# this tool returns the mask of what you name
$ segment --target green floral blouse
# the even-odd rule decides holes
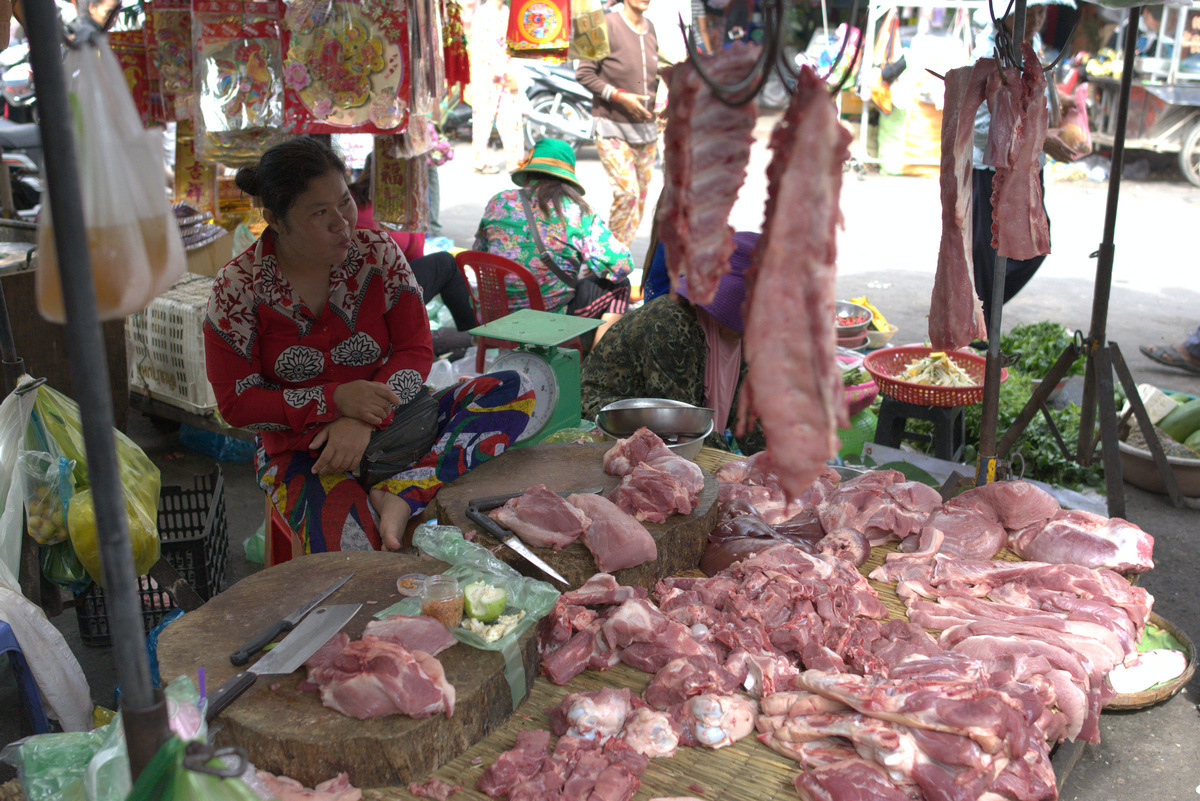
[[[690,303],[664,294],[629,312],[608,330],[583,362],[581,381],[582,410],[585,417],[592,419],[602,407],[616,400],[637,397],[658,397],[681,401],[700,406],[705,405],[704,380],[707,352],[704,332]],[[752,431],[736,441],[743,454],[749,455],[767,447],[761,425],[756,424]],[[748,368],[743,358],[740,379],[731,407],[729,429],[734,428],[741,389],[746,379]],[[706,439],[705,445],[727,451],[732,450],[723,437],[715,432]]]
[[[594,213],[586,211],[569,199],[562,200],[566,224],[553,212],[546,217],[538,207],[535,198],[531,197],[531,205],[543,243],[552,254],[560,270],[569,274],[573,271],[580,277],[591,275],[617,282],[629,275],[634,265],[628,247],[614,237],[607,225]],[[517,188],[500,192],[489,201],[479,225],[472,249],[501,255],[528,268],[540,284],[547,311],[558,311],[568,304],[572,290],[540,259]],[[529,306],[524,287],[520,282],[510,279],[507,284],[508,293],[515,306],[525,308]]]

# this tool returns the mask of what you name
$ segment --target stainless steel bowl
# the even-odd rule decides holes
[[[838,322],[836,324],[837,337],[841,339],[860,336],[865,332],[873,317],[873,313],[866,307],[847,301],[836,301],[835,309]],[[840,320],[847,318],[860,317],[864,318],[861,322],[842,326]]]
[[[700,435],[696,436],[687,435],[676,438],[664,438],[664,442],[671,451],[684,458],[694,461],[703,447],[705,438],[712,432],[713,426],[712,420],[710,415],[707,431]],[[623,438],[629,435],[618,435],[604,428],[604,426],[596,423],[606,440],[614,441]]]
[[[706,435],[711,431],[713,410],[673,400],[657,398],[633,398],[614,402],[602,408],[596,416],[596,423],[603,429],[620,437],[629,436],[641,427],[645,427],[664,438],[672,437]]]

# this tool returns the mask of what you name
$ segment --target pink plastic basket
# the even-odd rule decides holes
[[[982,402],[986,358],[970,351],[960,350],[947,352],[952,361],[976,379],[976,385],[968,387],[945,387],[913,383],[897,378],[912,362],[939,351],[932,347],[910,345],[876,350],[863,359],[863,366],[874,378],[882,393],[899,400],[921,406],[950,407],[973,405]],[[1008,378],[1007,369],[1001,368],[1001,383]]]

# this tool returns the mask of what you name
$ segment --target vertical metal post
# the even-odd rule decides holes
[[[981,416],[980,440],[977,453],[976,485],[980,486],[1004,478],[998,471],[996,463],[998,428],[998,413],[1002,366],[999,345],[1008,258],[997,255],[994,268],[990,309],[987,324],[988,349],[986,359]],[[1019,0],[1018,6],[1023,10],[1024,2]]]
[[[2,284],[0,282],[0,367],[2,371],[6,396],[15,390],[20,377],[25,371],[23,360],[17,354]]]
[[[30,44],[30,57],[41,109],[39,125],[44,148],[46,176],[66,315],[66,337],[73,374],[72,386],[79,406],[94,502],[101,559],[106,587],[106,603],[113,636],[114,659],[120,684],[132,776],[136,779],[168,734],[165,706],[152,687],[128,525],[113,432],[113,410],[104,344],[98,317],[87,242],[70,107],[62,63],[60,22],[54,0],[25,0],[25,24]]]
[[[1086,466],[1091,463],[1094,446],[1093,434],[1096,417],[1097,391],[1101,388],[1097,361],[1094,357],[1096,349],[1106,347],[1106,327],[1115,255],[1115,226],[1125,147],[1126,127],[1141,5],[1129,9],[1125,40],[1123,64],[1118,103],[1102,241],[1099,248],[1089,341],[1092,349],[1086,362],[1084,393],[1082,400],[1079,438],[1076,457],[1079,463]],[[1111,363],[1106,359],[1103,366],[1111,371]],[[1112,377],[1110,373],[1106,383],[1111,389]]]

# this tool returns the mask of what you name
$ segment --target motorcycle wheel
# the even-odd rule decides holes
[[[542,93],[531,97],[530,108],[534,113],[557,117],[573,125],[577,125],[590,120],[590,113],[572,100],[564,99],[558,94]],[[557,132],[528,118],[524,119],[524,133],[526,150],[532,149],[537,142],[548,136],[554,136]],[[575,152],[579,153],[584,144],[583,140],[573,139],[570,143]]]

